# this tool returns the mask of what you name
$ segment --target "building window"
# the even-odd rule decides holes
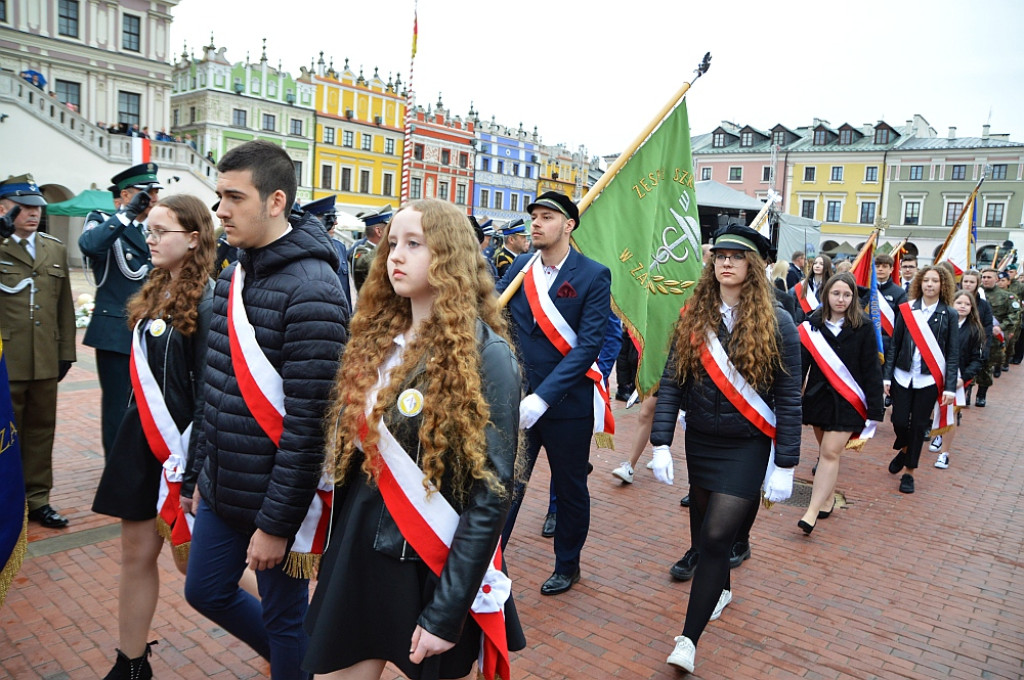
[[[79,2],[76,0],[59,0],[58,5],[58,33],[62,36],[77,38],[79,33],[78,23],[79,17]]]
[[[351,191],[352,176],[352,172],[351,168],[342,168],[341,172],[340,185],[339,190],[347,192]]]
[[[119,91],[118,96],[118,123],[127,123],[129,126],[140,123],[140,109],[141,95],[129,92]]]
[[[904,214],[903,225],[915,225],[919,224],[920,217],[921,203],[916,201],[906,202],[904,206]]]
[[[1005,204],[1001,203],[990,203],[986,205],[985,226],[988,227],[1002,227],[1004,214]]]
[[[812,183],[816,181],[816,169],[814,166],[804,167],[804,182]]]
[[[197,119],[197,111],[195,106],[191,106],[189,110],[189,115],[190,123],[195,123]]]
[[[510,194],[510,211],[519,211],[519,194]]]
[[[232,126],[242,128],[247,128],[247,111],[240,109],[234,109],[232,113]]]
[[[497,167],[496,172],[499,174],[504,174],[505,170],[504,161],[500,159],[497,162]]]
[[[923,165],[914,165],[910,167],[910,173],[909,180],[923,180]]]
[[[529,194],[524,194],[523,197],[523,205],[527,207],[529,206],[531,202],[531,198]]]
[[[0,21],[5,22],[7,21],[6,0],[0,0]]]
[[[438,184],[438,188],[437,197],[444,200],[449,200],[449,183],[445,181],[439,181]]]
[[[814,218],[815,210],[816,205],[814,200],[803,200],[801,206],[801,216],[805,218],[812,219]]]
[[[481,189],[480,194],[480,207],[485,208],[489,206],[490,196],[490,191],[486,189]]]
[[[73,105],[77,111],[81,111],[80,104],[81,87],[79,83],[60,80],[55,80],[55,91],[58,99],[61,103]]]
[[[826,221],[831,222],[839,222],[841,215],[841,201],[827,201],[827,208]]]
[[[459,153],[459,167],[464,169],[468,168],[468,153]]]
[[[302,135],[303,120],[299,119],[290,119],[290,134],[300,136]]]
[[[441,163],[444,165],[450,165],[451,155],[450,150],[446,149],[441,149]]]
[[[502,209],[503,205],[503,191],[495,191],[494,194],[493,209]]]
[[[992,166],[992,174],[991,179],[996,180],[1006,180],[1007,176],[1007,164],[997,164]]]
[[[321,168],[320,188],[325,189],[333,189],[333,167],[330,165],[323,165]]]
[[[835,182],[843,182],[843,166],[833,166],[831,169],[831,174],[830,181]]]
[[[711,180],[712,174],[712,167],[702,167],[701,170],[701,180],[706,181]]]
[[[964,180],[966,177],[966,165],[959,164],[961,165],[953,165],[951,173],[951,180]]]
[[[363,133],[361,136],[361,150],[366,151],[372,151],[373,138],[372,134]]]
[[[421,198],[422,190],[422,178],[411,178],[410,185],[410,199],[417,199]]]
[[[772,141],[774,145],[783,146],[785,143],[785,131],[775,131],[772,136]]]
[[[424,154],[424,144],[415,144],[413,150],[414,152],[412,157],[416,160],[423,160]]]
[[[335,128],[331,127],[323,127],[323,142],[327,144],[335,144]]]
[[[371,183],[371,174],[369,170],[360,170],[360,192],[365,194],[370,193]]]
[[[945,226],[953,226],[963,209],[963,202],[951,202],[946,204]]]
[[[729,182],[735,182],[742,181],[742,167],[729,167]]]
[[[490,171],[490,159],[485,157],[481,159],[481,170],[488,172]]]
[[[824,130],[815,130],[813,136],[813,145],[818,146],[827,144],[827,132]]]
[[[276,116],[272,114],[268,114],[264,113],[262,117],[262,129],[266,131],[275,131],[276,127]]]
[[[865,182],[878,182],[878,166],[868,166],[865,170]]]
[[[343,146],[348,148],[352,148],[354,144],[354,131],[344,130],[343,133]]]
[[[382,194],[385,196],[393,196],[393,177],[394,177],[392,173],[384,173],[383,175]]]
[[[456,195],[455,202],[460,205],[466,203],[466,185],[462,184],[456,184]]]
[[[172,112],[172,127],[178,127],[180,124],[180,110],[176,107]]]
[[[848,145],[852,143],[852,131],[848,129],[840,130],[839,141],[839,145]]]
[[[873,224],[875,220],[876,204],[875,202],[864,202],[861,204],[860,217],[860,224]]]
[[[890,131],[887,129],[881,128],[875,130],[875,144],[885,144],[889,143],[890,139]]]
[[[122,49],[136,52],[140,52],[141,21],[139,17],[126,14],[123,17]]]
[[[303,165],[301,161],[293,161],[294,171],[295,171],[296,181],[297,185],[302,186],[303,184],[303,176],[302,172],[303,168]]]
[[[395,140],[390,138],[386,138],[385,141],[384,153],[390,155],[394,155],[395,151]]]
[[[713,147],[716,148],[724,147],[726,145],[725,138],[725,134],[720,132],[716,132],[713,136]]]
[[[519,175],[520,168],[520,164],[518,163],[513,163],[512,165],[512,169],[511,174],[518,177]]]
[[[762,171],[762,182],[769,182],[771,178],[771,166],[763,166]]]
[[[741,133],[741,147],[748,147],[752,146],[753,138],[753,133],[748,131]]]

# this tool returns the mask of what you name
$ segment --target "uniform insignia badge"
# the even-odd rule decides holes
[[[399,410],[405,417],[412,417],[417,415],[422,411],[423,405],[423,396],[421,392],[415,389],[410,388],[402,392],[398,397],[397,404]]]

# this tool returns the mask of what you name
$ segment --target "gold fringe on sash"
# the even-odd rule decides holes
[[[190,541],[176,546],[172,545],[172,550],[175,557],[185,563],[187,563],[190,552]]]
[[[955,427],[952,425],[934,429],[929,432],[929,437],[933,437],[937,436],[942,435],[952,430]]]
[[[167,542],[171,542],[172,538],[172,528],[159,514],[156,519],[156,526],[158,534]]]
[[[859,439],[855,437],[852,437],[845,446],[846,450],[858,451],[858,452],[862,450],[867,441],[866,439]]]
[[[603,432],[594,434],[595,443],[600,448],[604,448],[612,450],[615,450],[613,435]]]
[[[0,571],[0,606],[4,603],[7,594],[14,577],[22,564],[27,551],[27,521],[28,509],[26,502],[23,518],[21,533],[7,562]]]
[[[307,553],[289,552],[286,558],[284,568],[284,572],[293,578],[312,579],[316,578],[318,571],[321,556],[313,553]]]

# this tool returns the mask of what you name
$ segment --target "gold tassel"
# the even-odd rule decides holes
[[[190,542],[187,542],[180,545],[174,546],[172,544],[172,550],[175,556],[183,562],[187,563],[190,552]]]
[[[28,511],[26,502],[23,518],[22,529],[20,535],[7,562],[0,571],[0,606],[4,603],[9,587],[12,582],[14,577],[20,568],[27,552],[27,517]]]
[[[864,445],[868,442],[864,439],[851,438],[846,444],[845,449],[859,452],[863,449]]]
[[[613,435],[603,432],[595,433],[594,437],[596,445],[600,448],[605,448],[615,451]]]
[[[764,495],[764,491],[762,489],[761,495],[761,499],[763,506],[767,509],[771,509],[774,504],[775,503],[771,501]]]
[[[319,566],[320,559],[320,555],[309,553],[305,553],[289,552],[285,563],[284,570],[286,574],[294,578],[311,579],[316,578]]]
[[[157,515],[156,522],[157,533],[166,541],[171,542],[172,534],[172,530],[169,524],[161,517]]]
[[[950,425],[944,427],[931,430],[929,437],[933,437],[937,436],[942,435],[952,430],[954,426]]]

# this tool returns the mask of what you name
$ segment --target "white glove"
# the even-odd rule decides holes
[[[521,429],[530,429],[546,411],[550,407],[543,399],[536,394],[531,394],[522,400],[519,407],[520,413],[519,425]]]
[[[765,498],[772,503],[785,501],[791,496],[793,486],[794,468],[779,468],[775,466],[773,462],[769,462],[769,473],[766,477],[764,488]]]
[[[672,486],[674,482],[673,464],[672,457],[668,446],[662,445],[653,447],[653,459],[651,468],[656,479],[659,481]]]

